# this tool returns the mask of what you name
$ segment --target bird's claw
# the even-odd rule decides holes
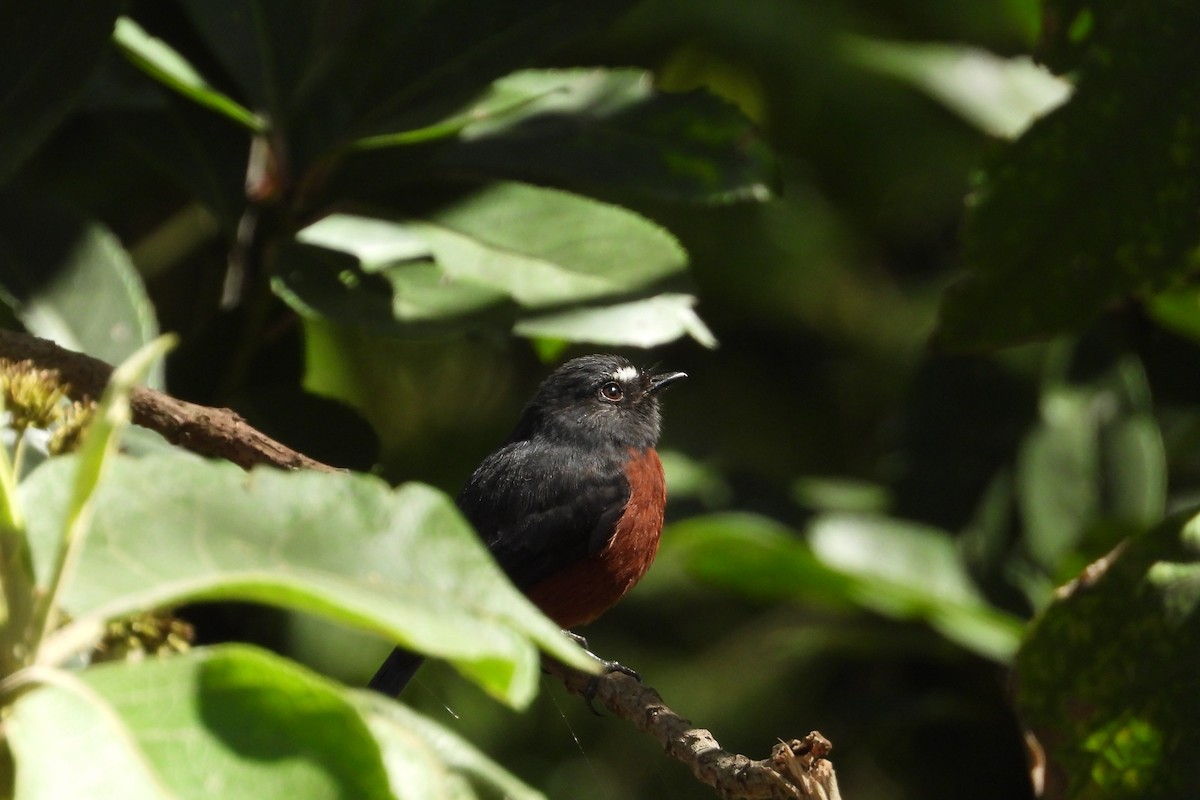
[[[601,676],[618,672],[626,675],[641,683],[642,678],[639,672],[616,661],[602,659],[589,649],[586,638],[573,632],[564,630],[564,634],[570,638],[590,655],[600,663],[601,669],[600,674],[591,677],[581,693],[592,713],[597,716],[601,716],[600,712],[596,709],[593,703],[598,691]]]
[[[616,661],[607,661],[601,660],[602,674],[609,674],[618,672],[626,675],[641,683],[643,678],[639,672]]]

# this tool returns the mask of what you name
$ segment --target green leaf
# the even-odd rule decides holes
[[[113,35],[113,41],[133,64],[159,82],[201,105],[222,114],[252,132],[262,133],[267,127],[259,117],[229,97],[214,89],[186,59],[162,40],[149,35],[141,26],[128,17],[120,17]]]
[[[1191,177],[1200,148],[1200,60],[1194,44],[1200,33],[1200,5],[1172,1],[1134,12],[1120,2],[1088,7],[1096,21],[1079,64],[1077,90],[1072,100],[1039,120],[991,164],[974,195],[965,233],[968,277],[943,299],[938,337],[944,344],[965,348],[994,347],[1084,328],[1105,307],[1125,296],[1152,293],[1172,285],[1196,268],[1200,228],[1200,184]],[[1063,2],[1057,19],[1071,20],[1083,5]]]
[[[500,183],[467,196],[423,219],[410,221],[412,231],[427,243],[439,264],[452,279],[468,279],[507,293],[523,308],[539,308],[617,296],[641,290],[684,272],[687,255],[669,233],[642,217],[619,207],[562,192],[514,183]]]
[[[16,705],[13,718],[14,748],[20,761],[19,778],[34,789],[30,797],[69,797],[126,796],[201,798],[221,797],[272,798],[392,798],[378,746],[359,712],[340,687],[274,655],[246,646],[233,645],[193,651],[183,656],[99,665],[81,673],[86,693],[51,684],[26,695]],[[107,781],[118,789],[93,792]],[[112,756],[112,760],[95,757],[102,753]]]
[[[1147,304],[1145,309],[1157,324],[1194,341],[1200,340],[1200,287],[1190,286],[1183,286],[1154,295]]]
[[[772,599],[799,597],[840,604],[846,602],[852,581],[822,564],[795,531],[767,517],[741,512],[724,512],[694,517],[671,525],[663,538],[662,555],[665,561],[682,561],[690,572],[701,579],[757,598]]]
[[[459,143],[439,153],[438,164],[454,169],[466,168],[484,175],[534,180],[577,189],[631,192],[673,200],[720,202],[766,198],[776,192],[778,181],[773,155],[756,128],[732,105],[702,90],[675,95],[656,91],[648,74],[637,70],[592,70],[544,70],[519,72],[497,81],[491,95],[465,116],[474,121],[462,130]],[[496,106],[513,109],[507,113],[491,113]]]
[[[870,515],[832,514],[819,517],[809,530],[813,550],[826,565],[859,579],[854,592],[857,602],[880,613],[902,619],[922,619],[948,639],[983,656],[1005,664],[1012,659],[1024,624],[1018,619],[989,605],[974,586],[953,538],[945,531],[897,519]]]
[[[1077,798],[1174,798],[1195,796],[1200,790],[1200,730],[1191,703],[1179,699],[1196,697],[1200,690],[1194,665],[1200,657],[1200,520],[1188,514],[1174,517],[1088,568],[1076,581],[1059,590],[1053,603],[1034,621],[1017,656],[1015,678],[1016,702],[1025,724],[1036,737],[1045,755],[1047,772],[1063,783],[1061,796]]]
[[[18,166],[56,126],[69,110],[100,57],[107,43],[121,3],[116,0],[47,0],[37,3],[5,6],[5,23],[0,29],[0,118],[5,121],[0,127],[0,182],[6,180]]]
[[[1086,526],[1100,514],[1101,466],[1097,436],[1098,422],[1094,415],[1095,394],[1084,389],[1053,389],[1042,399],[1042,424],[1026,437],[1018,454],[1017,473],[1017,496],[1025,529],[1025,544],[1034,560],[1052,573],[1058,568],[1063,557],[1073,552],[1083,536]]]
[[[404,260],[390,263],[365,265],[349,255],[327,249],[286,243],[275,254],[281,272],[271,281],[275,293],[295,310],[311,318],[321,318],[380,335],[422,334],[429,331],[452,330],[493,320],[510,326],[513,312],[511,303],[504,293],[468,280],[452,279],[436,264],[428,260]],[[406,227],[392,223],[384,223],[400,231],[404,239],[411,238]],[[370,242],[351,246],[357,250],[374,247]]]
[[[81,680],[73,679],[50,684],[23,696],[15,703],[6,725],[7,739],[17,763],[15,797],[25,800],[58,800],[69,797],[85,797],[97,800],[175,800],[182,797],[163,781],[143,751],[126,723],[117,713],[109,701]],[[163,690],[161,686],[143,686],[151,690]]]
[[[429,257],[431,253],[424,241],[401,224],[385,220],[339,213],[334,213],[308,226],[297,234],[296,239],[300,242],[350,254],[356,258],[365,272],[376,272],[391,262],[417,260]]]
[[[921,619],[952,641],[985,657],[1006,663],[1016,649],[1022,623],[985,603],[971,583],[948,533],[892,519],[862,515],[832,514],[819,517],[811,528],[811,547],[796,533],[764,518],[743,514],[717,514],[672,525],[664,554],[682,559],[697,577],[756,597],[804,599],[868,609],[898,619]]]
[[[1025,56],[1007,59],[977,48],[959,45],[891,42],[854,37],[845,42],[845,50],[852,60],[867,67],[903,80],[924,91],[985,132],[1000,137],[1013,138],[1021,134],[1034,120],[1067,100],[1071,91],[1070,83],[1055,76]]]
[[[139,276],[117,238],[101,225],[55,207],[35,204],[12,195],[0,197],[0,293],[27,330],[69,349],[83,352],[111,363],[119,363],[156,336],[157,326],[152,305]],[[147,383],[160,389],[163,382],[163,367],[155,364]]]
[[[687,335],[705,347],[712,348],[718,346],[715,337],[694,310],[696,298],[687,294],[665,293],[641,300],[530,316],[518,321],[513,328],[515,334],[531,338],[541,337],[605,345],[649,348],[670,342]]]
[[[351,696],[377,740],[394,789],[401,800],[420,800],[463,797],[463,781],[472,783],[510,800],[541,800],[542,795],[523,783],[453,732],[402,705],[388,700],[373,692],[359,691]]]
[[[1104,437],[1105,474],[1109,506],[1113,515],[1120,519],[1140,525],[1151,525],[1164,517],[1167,506],[1167,459],[1162,434],[1155,418],[1149,413],[1135,413],[1114,423]]]
[[[574,195],[520,184],[496,184],[442,208],[426,218],[395,221],[340,215],[331,216],[299,232],[298,243],[280,249],[276,256],[275,292],[295,309],[310,316],[324,316],[337,323],[395,335],[422,331],[431,326],[466,326],[488,322],[514,328],[520,335],[643,346],[665,342],[687,333],[710,347],[714,338],[693,311],[694,297],[654,291],[657,286],[682,274],[687,256],[667,231],[629,211]]]
[[[254,469],[248,474],[231,464],[149,455],[140,459],[118,458],[97,493],[92,529],[74,581],[67,587],[62,600],[73,620],[47,643],[55,662],[88,645],[103,622],[139,611],[201,600],[250,600],[308,612],[377,633],[405,646],[451,660],[459,670],[507,702],[521,706],[533,698],[539,672],[535,644],[560,659],[587,669],[592,662],[510,585],[447,497],[424,485],[408,484],[395,491],[373,476]],[[73,457],[47,461],[21,487],[21,501],[40,512],[28,520],[35,564],[42,566],[62,521]]]
[[[1017,454],[1016,497],[1022,520],[1025,550],[1043,570],[1061,580],[1079,568],[1088,559],[1108,550],[1122,537],[1160,521],[1166,509],[1167,456],[1154,414],[1147,377],[1139,359],[1125,354],[1109,368],[1084,381],[1071,377],[1073,352],[1061,347],[1057,359],[1052,359],[1040,402],[1040,422],[1026,435]]]

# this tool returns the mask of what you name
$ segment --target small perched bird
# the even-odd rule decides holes
[[[655,448],[660,432],[659,391],[688,376],[681,372],[650,373],[615,355],[591,355],[570,360],[555,371],[537,389],[508,440],[477,467],[456,501],[506,574],[544,613],[566,630],[592,622],[620,600],[646,573],[657,553],[666,499],[664,472]],[[398,695],[422,663],[419,655],[397,647],[376,673],[369,687],[392,696]]]

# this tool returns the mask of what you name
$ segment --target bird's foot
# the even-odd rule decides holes
[[[602,674],[610,674],[616,672],[624,674],[631,677],[640,683],[642,682],[642,678],[639,672],[616,661],[611,661],[601,660]]]
[[[591,650],[585,637],[572,631],[563,629],[563,633],[599,662],[601,666],[601,674],[608,674],[619,672],[627,675],[642,683],[641,673],[616,661],[602,659]]]
[[[590,650],[586,638],[573,632],[564,630],[564,634],[572,640],[599,662],[601,669],[599,674],[591,677],[581,693],[591,711],[597,716],[601,716],[600,712],[596,709],[593,703],[598,691],[601,676],[619,672],[631,677],[640,683],[642,678],[639,672],[616,661],[603,659]]]

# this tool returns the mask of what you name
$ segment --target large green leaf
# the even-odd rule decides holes
[[[778,181],[772,152],[750,122],[733,106],[705,92],[665,93],[655,90],[649,75],[637,70],[557,70],[520,72],[497,81],[489,98],[463,116],[469,120],[455,145],[439,152],[436,161],[442,167],[471,170],[483,176],[529,179],[576,189],[632,192],[670,199],[721,202],[743,199],[763,199],[774,192]],[[491,113],[495,107],[511,110]]]
[[[143,752],[126,722],[116,713],[110,702],[82,681],[69,681],[62,685],[52,684],[24,695],[13,706],[11,716],[6,722],[6,737],[17,765],[14,797],[24,800],[57,800],[68,797],[85,797],[97,800],[176,800],[183,796],[168,786]],[[142,686],[154,690],[164,687]]]
[[[537,688],[538,662],[535,643],[559,658],[584,667],[590,662],[505,579],[448,498],[426,486],[410,484],[395,491],[372,476],[308,472],[284,473],[262,467],[247,474],[233,465],[166,456],[116,460],[95,498],[92,527],[75,576],[61,597],[73,620],[48,641],[49,657],[55,662],[88,645],[93,634],[106,621],[140,611],[198,600],[235,599],[255,601],[306,611],[369,630],[417,650],[450,659],[462,672],[514,705],[528,703]],[[28,522],[36,566],[43,570],[60,532],[74,458],[59,458],[40,466],[21,487],[22,502],[31,510]]]
[[[638,292],[684,272],[686,254],[669,232],[625,209],[563,192],[514,183],[501,183],[469,195],[423,219],[410,221],[411,230],[427,243],[439,265],[453,279],[468,280],[505,292],[521,307],[539,309]]]
[[[48,685],[24,696],[15,706],[10,737],[18,760],[18,798],[102,797],[197,798],[392,798],[378,743],[362,717],[340,687],[273,655],[243,645],[192,651],[184,656],[107,664],[86,670],[80,680]]]
[[[46,0],[30,4],[5,4],[0,27],[0,147],[0,183],[4,180],[58,123],[69,109],[107,44],[121,3],[117,0]]]
[[[463,797],[467,782],[493,790],[494,794],[513,800],[540,800],[543,796],[520,781],[453,732],[397,703],[391,702],[373,692],[359,691],[352,698],[377,740],[396,795],[401,800],[456,800]]]
[[[500,184],[476,192],[423,218],[395,221],[340,215],[329,216],[300,232],[294,245],[280,249],[276,259],[275,291],[297,310],[342,324],[395,335],[424,330],[427,325],[460,326],[487,322],[513,326],[518,334],[602,343],[650,346],[688,334],[709,345],[713,338],[692,310],[694,297],[656,291],[657,287],[682,274],[687,256],[669,233],[630,211],[571,194],[519,184]]]
[[[1056,797],[1154,800],[1197,796],[1200,790],[1200,729],[1191,699],[1200,696],[1196,667],[1200,654],[1200,518],[1177,516],[1085,570],[1078,580],[1058,591],[1055,601],[1034,621],[1016,659],[1016,703],[1025,723],[1037,739],[1045,758],[1045,774],[1054,781]]]
[[[951,640],[986,657],[1005,662],[1013,656],[1021,628],[1019,620],[989,606],[975,590],[948,534],[911,523],[868,515],[831,514],[818,518],[811,529],[811,546],[796,533],[765,518],[743,514],[715,514],[672,525],[663,554],[672,559],[680,558],[697,577],[760,598],[793,598],[865,608],[898,619],[921,619]]]
[[[32,333],[111,363],[119,363],[158,334],[153,308],[139,276],[118,239],[104,227],[62,209],[32,203],[10,195],[0,196],[0,291],[22,324]],[[162,364],[154,366],[148,381],[151,386],[162,387]]]
[[[1078,83],[1073,99],[1037,122],[992,162],[975,192],[965,234],[968,275],[944,300],[939,336],[945,344],[968,348],[1004,345],[1085,327],[1104,307],[1123,297],[1162,290],[1196,268],[1200,231],[1200,183],[1193,175],[1200,142],[1200,53],[1194,45],[1200,34],[1200,4],[1182,0],[1145,5],[1119,0],[1089,3],[1066,0],[1051,3],[1047,17],[1057,21],[1057,31],[1085,12],[1092,27],[1075,42]]]

